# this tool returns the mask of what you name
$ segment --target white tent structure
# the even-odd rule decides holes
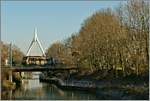
[[[34,33],[34,37],[31,43],[27,52],[26,56],[31,56],[31,54],[30,53],[35,44],[38,45],[38,46],[40,49],[42,53],[41,57],[42,56],[46,56],[41,44],[38,38],[37,33],[37,28],[35,28]]]

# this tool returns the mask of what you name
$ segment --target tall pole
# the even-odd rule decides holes
[[[10,43],[10,51],[9,55],[10,53],[9,58],[9,64],[11,69],[12,67],[12,43]],[[10,71],[9,78],[9,79],[12,83],[12,71]]]
[[[10,67],[12,67],[12,43],[10,43],[10,55],[9,59]]]

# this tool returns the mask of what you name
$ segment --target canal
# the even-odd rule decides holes
[[[28,100],[95,100],[97,99],[96,95],[89,92],[84,91],[70,90],[63,90],[59,88],[55,85],[46,83],[43,83],[39,81],[39,72],[33,72],[32,74],[32,78],[30,79],[23,79],[22,82],[22,86],[12,91],[5,91],[1,93],[5,93],[4,94],[2,97],[2,99],[6,99],[21,100],[21,99]]]

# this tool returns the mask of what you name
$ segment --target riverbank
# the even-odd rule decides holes
[[[90,81],[92,82],[88,81],[85,81],[81,80],[83,81],[71,80],[64,80],[64,81],[60,79],[56,78],[51,78],[45,77],[45,76],[41,74],[39,80],[40,78],[40,82],[43,82],[52,83],[56,85],[60,88],[62,89],[75,90],[83,90],[87,91],[94,92],[96,91],[96,87],[94,82]]]
[[[2,85],[1,86],[2,90],[1,88],[2,92],[4,90],[13,90],[21,85],[21,77],[19,73],[12,73],[12,71],[10,71],[10,70],[6,68],[2,68],[1,77],[1,83]],[[12,80],[12,81],[9,80],[13,79]]]
[[[92,80],[86,79],[81,78],[80,80],[76,79],[71,79],[63,80],[59,78],[50,78],[43,75],[40,76],[40,81],[43,82],[51,83],[57,85],[59,88],[69,90],[85,90],[95,94],[98,98],[98,99],[113,100],[123,100],[121,99],[128,100],[148,100],[149,98],[149,86],[147,82],[144,83],[144,84],[139,81],[144,81],[145,77],[141,78],[138,78],[133,76],[131,81],[128,79],[132,77],[126,77],[119,79],[118,78],[110,80]]]
[[[16,87],[16,83],[14,82],[12,82],[8,80],[3,80],[2,85],[2,90],[14,90]]]

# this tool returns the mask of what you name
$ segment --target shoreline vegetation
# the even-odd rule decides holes
[[[149,42],[149,6],[146,0],[131,0],[124,4],[120,4],[119,7],[114,10],[110,8],[97,11],[92,15],[87,18],[82,24],[78,32],[73,34],[72,36],[61,42],[57,42],[51,45],[47,50],[46,55],[54,58],[61,63],[65,64],[69,67],[75,66],[80,70],[78,72],[67,74],[67,72],[56,72],[54,73],[50,72],[46,72],[42,73],[48,78],[52,78],[55,77],[63,81],[68,80],[86,81],[98,82],[97,86],[105,86],[99,89],[97,94],[102,95],[109,95],[105,98],[99,98],[102,99],[149,99],[149,46],[148,48]],[[110,97],[114,95],[114,98]]]
[[[67,90],[78,90],[91,92],[93,94],[97,94],[95,95],[99,98],[97,99],[102,99],[127,100],[145,100],[149,99],[149,89],[148,80],[145,80],[149,77],[138,77],[135,75],[133,75],[128,77],[124,77],[117,79],[119,78],[108,80],[110,79],[101,80],[89,79],[80,77],[80,79],[76,78],[64,78],[56,77],[57,74],[52,76],[48,76],[44,75],[46,73],[42,73],[39,78],[40,82],[46,82],[48,83],[57,85],[60,89]],[[69,77],[73,77],[71,76],[66,76]],[[61,75],[61,76],[62,77],[64,74]],[[76,77],[78,75],[77,73]],[[132,80],[133,78],[134,80],[134,81]],[[145,81],[147,82],[144,82]]]
[[[18,87],[20,87],[21,83],[21,77],[19,73],[13,73],[11,74],[11,72],[8,68],[10,68],[9,66],[7,69],[2,68],[1,71],[3,71],[1,74],[1,85],[2,83],[1,88],[2,92],[4,90],[13,90],[17,88]],[[12,75],[12,83],[10,80],[9,75],[11,75]]]

